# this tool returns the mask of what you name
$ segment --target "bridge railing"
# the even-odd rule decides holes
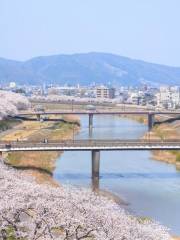
[[[126,145],[132,144],[130,145],[137,144],[135,145],[142,144],[161,144],[180,143],[180,139],[87,139],[67,140],[60,140],[56,141],[50,140],[47,139],[46,141],[42,140],[43,141],[29,141],[25,140],[21,141],[0,141],[0,146],[4,147],[19,146],[23,147],[24,146],[31,145],[35,146],[52,145],[56,145],[61,146],[59,145],[66,146],[81,146],[79,145],[88,146],[92,146],[106,145],[119,145],[124,144],[122,145],[128,144]]]

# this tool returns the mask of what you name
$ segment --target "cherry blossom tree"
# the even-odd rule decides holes
[[[136,218],[130,215],[118,205],[112,201],[93,193],[90,189],[76,188],[70,186],[52,187],[44,185],[37,185],[32,178],[25,176],[20,172],[5,166],[1,161],[0,166],[0,239],[5,240],[11,235],[16,239],[49,239],[72,240],[89,239],[108,240],[169,240],[170,237],[166,229],[157,223],[150,221],[145,221],[141,222]]]
[[[29,106],[29,102],[27,98],[19,94],[11,92],[4,91],[0,90],[0,119],[2,119],[9,115],[13,115],[17,114],[18,110],[23,110],[28,108]]]
[[[109,103],[118,103],[120,102],[116,99],[94,98],[83,97],[85,98],[75,96],[57,95],[52,95],[54,94],[46,96],[41,96],[33,95],[30,99],[33,101],[38,101],[55,102],[73,102],[71,101],[77,102],[84,103],[84,102],[93,104],[104,103],[104,102]]]

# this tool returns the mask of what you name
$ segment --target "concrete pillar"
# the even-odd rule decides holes
[[[89,115],[89,130],[92,130],[93,126],[93,114],[91,112]]]
[[[92,177],[99,177],[100,160],[100,150],[92,150]]]
[[[89,128],[89,137],[91,140],[93,133],[93,132],[92,128]]]
[[[98,177],[94,177],[93,179],[92,177],[92,189],[94,192],[98,192],[99,190],[99,178]]]
[[[148,116],[148,130],[151,131],[154,125],[154,114],[153,113],[149,113]]]
[[[42,115],[38,114],[35,116],[37,117],[37,121],[40,121],[41,117],[41,116]]]
[[[3,161],[3,154],[4,153],[0,152],[0,161]]]
[[[99,177],[100,161],[100,150],[92,150],[92,184],[93,190],[95,190],[99,189]]]

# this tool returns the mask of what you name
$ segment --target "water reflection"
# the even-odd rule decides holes
[[[89,138],[92,139],[93,135],[93,128],[89,128]]]
[[[180,181],[180,174],[176,173],[154,173],[140,173],[128,172],[126,173],[101,173],[99,177],[101,180],[106,179],[106,180],[111,179],[123,179],[121,178],[130,179],[170,179],[179,179]],[[80,173],[70,173],[56,174],[56,177],[60,180],[66,179],[77,180],[75,179],[87,180],[91,179],[91,175],[90,177],[89,174],[85,174],[78,172]],[[94,182],[96,186],[99,186],[99,183],[97,184],[98,177],[94,177],[93,179],[92,177],[92,186]]]

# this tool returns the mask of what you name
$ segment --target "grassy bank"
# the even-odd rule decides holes
[[[155,125],[150,133],[146,133],[143,138],[148,139],[149,139],[149,137],[153,139],[162,139],[160,140],[167,139],[179,139],[180,131],[180,121],[177,120],[177,121],[170,123],[164,123]],[[180,171],[180,151],[166,151],[162,150],[164,151],[153,151],[153,159],[166,162],[168,163],[175,164],[178,171],[179,169]],[[123,117],[131,119],[139,122],[145,124],[147,124],[147,116],[143,115],[122,115],[119,117]],[[156,119],[156,120],[160,120],[157,116]]]
[[[155,139],[162,139],[160,140],[169,139],[179,139],[180,129],[180,121],[176,121],[172,123],[163,123],[159,125],[154,126],[150,134],[150,138]],[[153,159],[166,162],[168,163],[175,164],[178,171],[179,169],[180,171],[180,151],[153,151]],[[145,138],[147,136],[146,134]]]
[[[128,115],[123,114],[125,115],[120,115],[121,119],[123,117],[124,118],[128,118],[136,121],[143,124],[147,124],[147,116],[145,115],[136,115],[132,114],[134,115],[126,114]]]
[[[0,139],[10,141],[15,140],[25,140],[42,141],[46,138],[50,140],[54,140],[71,139],[73,135],[79,128],[79,122],[77,118],[69,116],[67,120],[67,118],[62,122],[24,122],[19,125],[18,129],[15,129]],[[29,173],[34,176],[39,183],[52,181],[51,177],[55,166],[56,159],[60,156],[61,152],[49,152],[51,151],[43,152],[35,152],[25,152],[9,153],[5,156],[6,158],[6,163],[16,168],[25,170]]]

